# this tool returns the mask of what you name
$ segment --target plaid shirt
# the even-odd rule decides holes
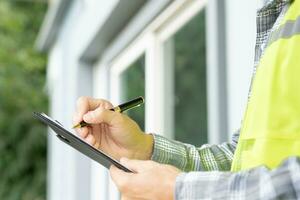
[[[287,200],[292,199],[300,199],[300,158],[295,157],[291,157],[285,161],[276,169],[270,170],[263,166],[248,170],[235,173],[230,172],[231,165],[239,136],[239,131],[233,135],[231,143],[225,143],[218,145],[204,145],[199,148],[192,145],[170,140],[158,135],[154,135],[154,147],[152,160],[166,164],[170,164],[177,167],[183,171],[176,179],[175,195],[176,199],[283,199]],[[290,0],[265,0],[264,6],[257,11],[257,36],[255,50],[254,75],[260,58],[263,55],[270,33],[278,27],[281,20],[292,1]]]

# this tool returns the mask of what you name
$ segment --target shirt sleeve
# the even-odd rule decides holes
[[[300,157],[291,157],[283,162],[277,169],[271,170],[263,166],[262,166],[248,170],[235,173],[227,172],[198,172],[182,173],[176,178],[175,195],[175,200],[192,199],[300,199]]]
[[[225,143],[218,145],[210,145],[206,144],[198,148],[192,145],[183,143],[165,138],[161,136],[154,134],[154,146],[153,150],[152,159],[157,162],[165,164],[169,164],[175,166],[183,171],[210,171],[215,170],[222,171],[226,171],[230,170],[234,152],[236,147],[239,136],[239,131],[234,134],[231,143]]]

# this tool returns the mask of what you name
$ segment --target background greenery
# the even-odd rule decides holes
[[[46,9],[46,3],[41,1],[32,1],[0,0],[0,199],[7,200],[34,200],[45,199],[46,189],[46,128],[40,125],[32,116],[32,111],[42,111],[46,112],[47,106],[47,98],[44,91],[45,79],[45,69],[46,61],[45,57],[37,54],[33,47],[34,42]]]

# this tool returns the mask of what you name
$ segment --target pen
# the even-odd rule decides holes
[[[144,99],[141,95],[140,97],[138,97],[125,103],[119,105],[109,110],[121,113],[125,111],[139,106],[144,103]],[[73,125],[73,129],[77,128],[81,128],[89,125],[89,124],[83,121],[78,124],[74,126]]]

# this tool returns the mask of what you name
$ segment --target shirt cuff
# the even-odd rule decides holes
[[[167,139],[159,135],[153,134],[154,140],[153,152],[152,155],[151,160],[164,164],[169,164],[175,166],[180,169],[183,170],[187,164],[187,155],[186,148],[183,144],[176,141]]]

